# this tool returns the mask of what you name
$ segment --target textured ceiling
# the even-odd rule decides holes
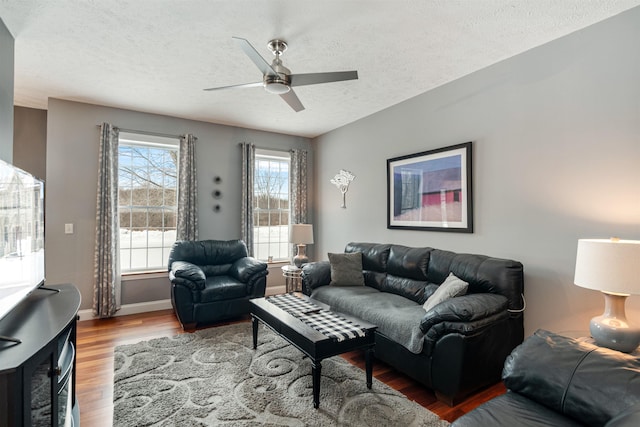
[[[0,16],[15,38],[15,105],[46,109],[47,99],[51,97],[309,137],[313,137],[349,123],[465,75],[639,5],[640,0],[344,0],[334,1],[282,0],[94,0],[6,0],[0,1]],[[281,59],[293,73],[358,70],[359,80],[301,87],[295,90],[306,109],[296,114],[277,96],[258,88],[205,92],[204,88],[261,81],[261,73],[232,40],[232,36],[247,38],[269,63],[273,57],[265,45],[272,38],[283,38],[290,46]]]

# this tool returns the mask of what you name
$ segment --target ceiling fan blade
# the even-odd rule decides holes
[[[293,90],[292,89],[288,92],[279,96],[286,102],[287,102],[292,109],[297,112],[301,111],[305,109],[304,107]]]
[[[273,69],[269,63],[265,60],[262,57],[249,42],[245,39],[237,37],[232,37],[237,43],[240,47],[245,53],[254,63],[261,71],[265,75],[277,77],[279,76]]]
[[[202,89],[205,91],[211,91],[222,90],[240,88],[244,88],[261,87],[264,85],[262,81],[258,82],[250,83],[234,85],[219,87],[210,88]]]
[[[290,75],[290,86],[299,86],[317,84],[358,79],[357,71],[347,71],[343,72],[331,72],[319,73],[297,74]]]

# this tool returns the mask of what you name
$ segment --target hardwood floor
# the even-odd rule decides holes
[[[112,427],[113,375],[113,351],[116,346],[148,339],[179,334],[183,331],[172,310],[164,310],[147,313],[100,320],[82,321],[78,323],[77,340],[77,356],[76,395],[79,402],[81,425],[95,427]],[[375,361],[373,374],[379,380],[397,390],[447,421],[452,421],[484,402],[505,392],[504,386],[500,383],[479,392],[454,407],[450,407],[438,401],[433,392],[406,376],[401,374],[382,362]],[[351,352],[344,355],[345,359],[364,370],[364,358],[360,352]]]

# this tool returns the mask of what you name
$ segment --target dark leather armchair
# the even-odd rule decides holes
[[[451,427],[466,427],[489,426],[495,427],[532,426],[576,427],[580,426],[629,427],[640,427],[640,358],[638,353],[628,354],[598,346],[586,339],[572,339],[543,330],[538,330],[515,349],[506,359],[502,373],[502,378],[508,392],[492,399],[459,418],[453,423]]]
[[[171,285],[171,301],[176,314],[184,329],[194,328],[198,324],[212,323],[246,314],[250,311],[249,302],[251,298],[264,297],[266,288],[267,264],[252,257],[248,257],[246,245],[242,240],[221,241],[217,240],[203,240],[201,241],[178,241],[174,243],[169,256],[168,266]]]

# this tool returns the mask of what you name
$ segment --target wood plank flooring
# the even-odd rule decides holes
[[[113,353],[116,346],[164,336],[171,336],[184,332],[171,309],[147,313],[107,319],[82,321],[78,323],[77,342],[77,357],[76,394],[79,404],[81,425],[95,427],[111,427],[113,414]],[[373,374],[379,380],[397,390],[447,421],[452,421],[484,402],[505,392],[504,386],[500,383],[479,392],[454,407],[450,407],[438,401],[433,392],[380,361],[375,361]],[[364,358],[361,352],[351,352],[344,355],[345,359],[364,370]],[[238,321],[249,321],[249,318]]]

